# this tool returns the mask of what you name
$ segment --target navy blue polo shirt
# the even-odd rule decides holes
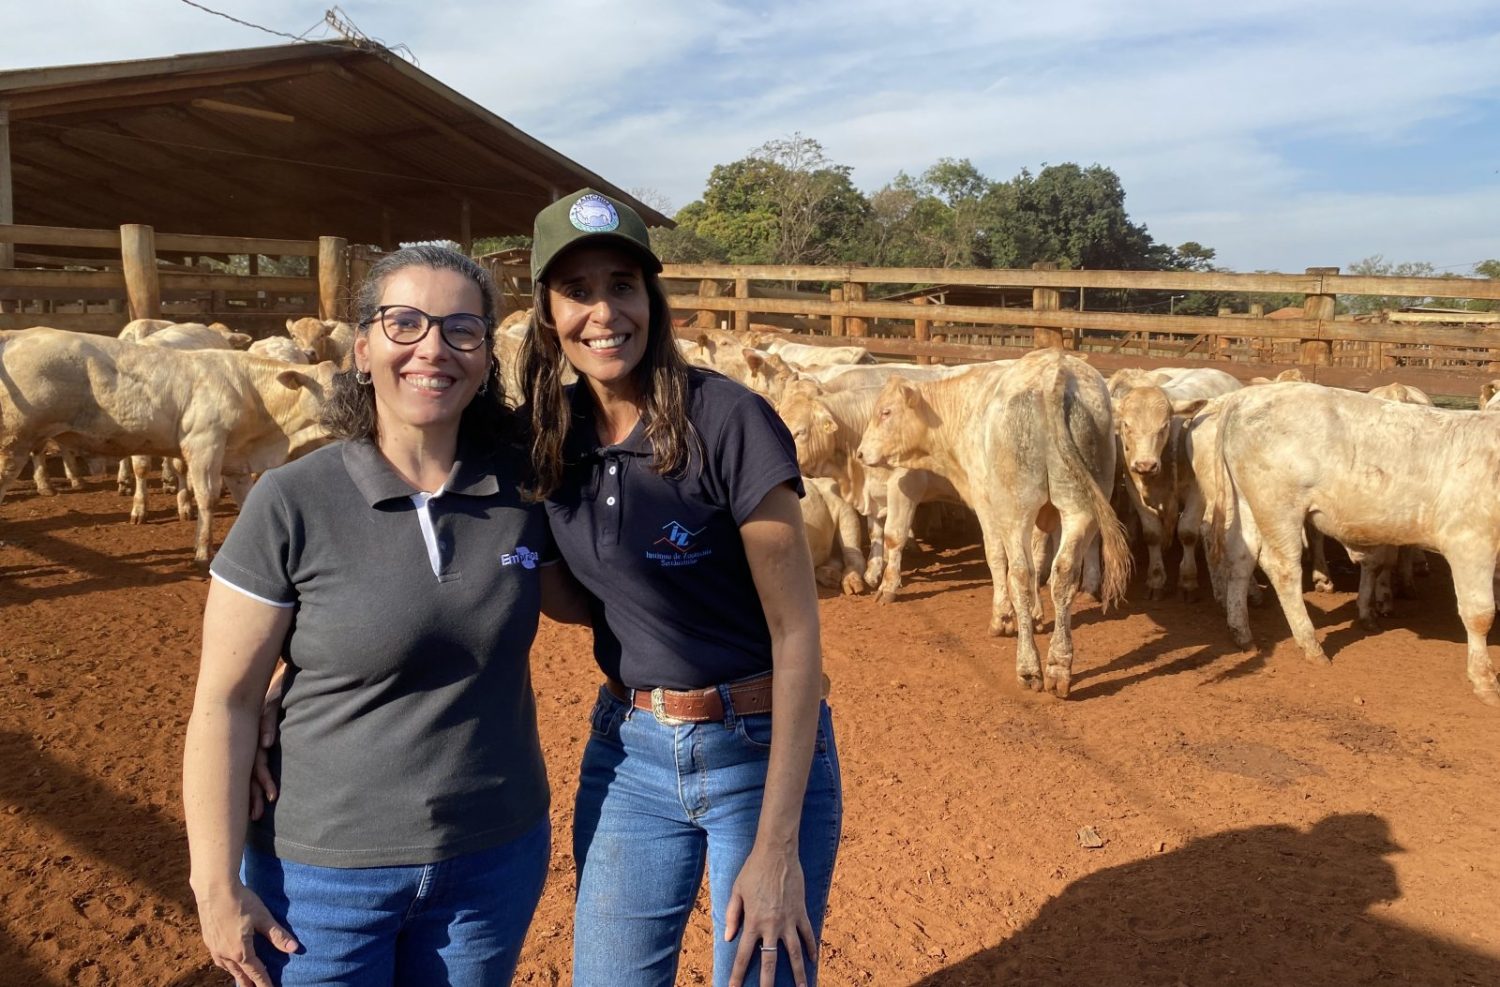
[[[803,494],[793,441],[784,424],[762,397],[717,373],[691,369],[687,415],[697,434],[686,470],[679,476],[661,476],[652,470],[652,449],[642,422],[618,445],[600,446],[593,418],[593,402],[581,384],[574,388],[562,483],[546,504],[556,545],[575,576],[593,595],[594,655],[604,673],[632,688],[698,689],[772,670],[771,638],[738,530],[773,487],[786,482]]]

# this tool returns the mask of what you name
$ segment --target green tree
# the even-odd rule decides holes
[[[1156,246],[1144,226],[1131,221],[1125,209],[1125,191],[1115,172],[1097,164],[1085,168],[1073,163],[1044,167],[1034,176],[1026,169],[1010,181],[993,185],[986,196],[981,234],[994,267],[1027,267],[1036,261],[1057,261],[1067,268],[1112,269],[1160,269],[1170,260],[1170,250]]]
[[[1383,255],[1375,254],[1350,264],[1342,273],[1352,275],[1402,277],[1435,277],[1433,265],[1427,261],[1393,263],[1385,260]],[[1430,304],[1434,299],[1430,296],[1396,296],[1346,295],[1339,298],[1341,306],[1356,314],[1365,314],[1417,305]]]
[[[1472,272],[1473,276],[1496,280],[1500,280],[1500,259],[1489,259],[1474,265]],[[1492,300],[1471,300],[1470,307],[1475,310],[1491,312],[1500,311],[1500,301]]]
[[[744,159],[712,169],[702,200],[685,207],[677,216],[678,225],[719,246],[728,261],[738,263],[821,263],[852,258],[861,246],[869,204],[851,182],[851,168],[830,162],[818,141],[794,133],[790,138],[768,141]]]

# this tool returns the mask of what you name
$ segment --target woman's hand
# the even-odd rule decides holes
[[[278,663],[263,700],[258,726],[257,741],[249,790],[249,817],[252,821],[260,819],[267,803],[277,799],[278,791],[275,779],[270,770],[268,752],[276,744],[286,668],[284,663]]]
[[[296,952],[300,946],[292,935],[275,921],[260,899],[236,879],[231,885],[199,895],[195,892],[202,935],[215,965],[233,976],[237,987],[272,987],[271,977],[255,953],[254,938],[256,934],[263,935],[278,949],[286,953]]]
[[[740,942],[731,971],[729,987],[742,987],[752,958],[758,953],[761,958],[760,987],[772,987],[781,950],[786,953],[796,985],[803,987],[808,983],[805,956],[817,959],[817,941],[807,912],[803,873],[795,847],[768,851],[757,841],[733,885],[726,914],[725,939],[730,942],[740,933]]]

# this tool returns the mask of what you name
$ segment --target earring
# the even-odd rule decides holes
[[[357,370],[354,375],[356,382],[360,385],[369,385],[372,380],[371,376],[367,371]]]

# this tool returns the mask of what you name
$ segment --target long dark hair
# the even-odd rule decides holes
[[[491,354],[486,375],[488,387],[483,393],[476,393],[462,413],[459,428],[460,442],[471,440],[491,441],[513,439],[519,430],[515,413],[506,406],[502,374],[492,346],[498,291],[490,273],[474,260],[451,248],[428,244],[408,246],[384,256],[370,268],[356,295],[356,334],[369,333],[388,279],[396,272],[413,267],[455,271],[476,285],[482,297],[483,315],[491,328],[487,332],[485,347]],[[378,440],[379,428],[372,383],[359,383],[351,358],[349,368],[335,374],[332,391],[322,410],[322,425],[336,438]]]
[[[652,469],[662,476],[680,475],[685,471],[698,436],[687,416],[689,368],[677,347],[667,295],[658,275],[642,272],[649,303],[647,350],[631,374],[643,401],[642,419],[653,450]],[[535,482],[523,492],[534,501],[550,496],[561,484],[564,462],[563,446],[572,423],[570,406],[562,380],[565,363],[558,333],[550,310],[545,282],[534,286],[533,313],[518,354],[518,373],[529,410],[531,457]],[[583,379],[576,386],[588,389]]]

